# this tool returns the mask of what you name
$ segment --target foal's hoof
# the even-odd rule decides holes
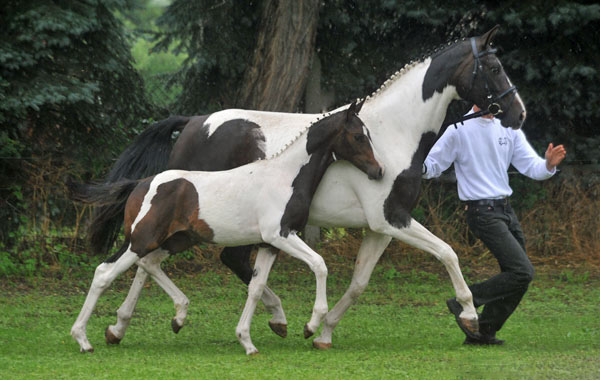
[[[110,329],[110,326],[106,328],[105,333],[105,339],[107,344],[119,344],[121,340],[121,339],[114,335]]]
[[[313,347],[316,349],[323,350],[327,350],[331,348],[332,344],[330,343],[325,343],[314,341],[313,342]]]
[[[177,334],[183,326],[183,324],[180,325],[175,318],[173,318],[171,324],[172,329],[175,334]]]
[[[93,353],[94,351],[94,350],[92,347],[88,349],[80,348],[80,352],[83,353]]]
[[[304,327],[304,338],[306,339],[310,337],[315,333],[309,329],[308,325],[307,323]]]
[[[287,326],[286,324],[278,323],[273,323],[269,321],[269,326],[274,333],[283,338],[286,338],[287,334]]]

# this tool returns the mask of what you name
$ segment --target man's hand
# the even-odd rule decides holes
[[[560,164],[560,162],[564,159],[566,155],[566,151],[563,145],[561,145],[554,147],[552,142],[550,143],[547,150],[545,154],[546,163],[546,167],[549,171],[553,171],[556,166]]]

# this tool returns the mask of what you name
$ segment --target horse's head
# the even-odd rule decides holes
[[[332,152],[334,159],[343,159],[348,161],[367,174],[369,179],[376,180],[383,178],[384,166],[374,157],[376,156],[369,132],[367,128],[358,116],[361,108],[365,101],[364,99],[361,103],[353,102],[347,110],[341,112],[342,116],[338,122],[343,124],[340,129],[340,132],[333,141]]]
[[[526,116],[525,107],[514,86],[509,79],[496,55],[496,49],[492,47],[492,41],[499,27],[497,26],[481,36],[468,39],[463,42],[463,58],[451,80],[456,87],[460,97],[473,103],[483,110],[487,110],[500,120],[504,127],[518,129],[522,126]]]

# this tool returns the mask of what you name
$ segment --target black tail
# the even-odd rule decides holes
[[[131,143],[119,157],[106,178],[105,184],[109,186],[114,182],[124,179],[138,179],[153,175],[165,170],[172,147],[172,134],[176,131],[181,131],[191,118],[179,116],[172,116],[150,126]],[[92,251],[96,253],[103,253],[110,250],[119,233],[123,220],[125,203],[129,192],[114,202],[96,207],[92,216],[92,221],[88,230],[88,237]],[[133,190],[132,186],[129,191]]]
[[[67,178],[66,183],[69,198],[72,200],[88,204],[98,205],[107,206],[105,205],[125,204],[129,195],[138,183],[140,180],[127,180],[127,179],[112,183],[88,184],[82,184],[73,182],[70,178]]]

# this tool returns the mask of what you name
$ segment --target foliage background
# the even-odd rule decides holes
[[[209,112],[235,104],[256,43],[262,9],[272,0],[239,2],[229,1],[88,0],[84,1],[40,0],[27,2],[4,0],[1,14],[0,77],[0,275],[30,274],[91,264],[82,237],[88,210],[64,200],[62,182],[66,174],[84,179],[101,178],[130,139],[139,133],[149,121],[160,119],[171,113],[196,114]],[[574,175],[555,179],[546,185],[518,179],[513,182],[518,211],[533,237],[530,252],[545,258],[565,249],[597,260],[599,227],[593,212],[598,203],[597,173],[600,156],[600,136],[596,127],[600,122],[598,62],[600,58],[600,4],[582,1],[480,2],[466,0],[456,2],[378,0],[374,1],[330,0],[321,3],[313,60],[320,62],[320,86],[331,98],[331,107],[370,93],[398,68],[448,40],[479,34],[499,23],[502,27],[496,41],[501,59],[528,106],[528,119],[524,131],[541,154],[548,141],[566,144],[571,165],[592,164],[592,172],[575,169]],[[461,224],[453,231],[436,227],[455,223],[458,205],[453,184],[428,187],[415,215],[460,251],[473,252]],[[552,237],[562,237],[554,249],[542,243]],[[452,105],[450,114],[462,113],[468,105]],[[305,99],[298,99],[296,109],[303,112],[307,106]],[[547,218],[530,216],[543,209]],[[558,214],[560,223],[547,222]]]

